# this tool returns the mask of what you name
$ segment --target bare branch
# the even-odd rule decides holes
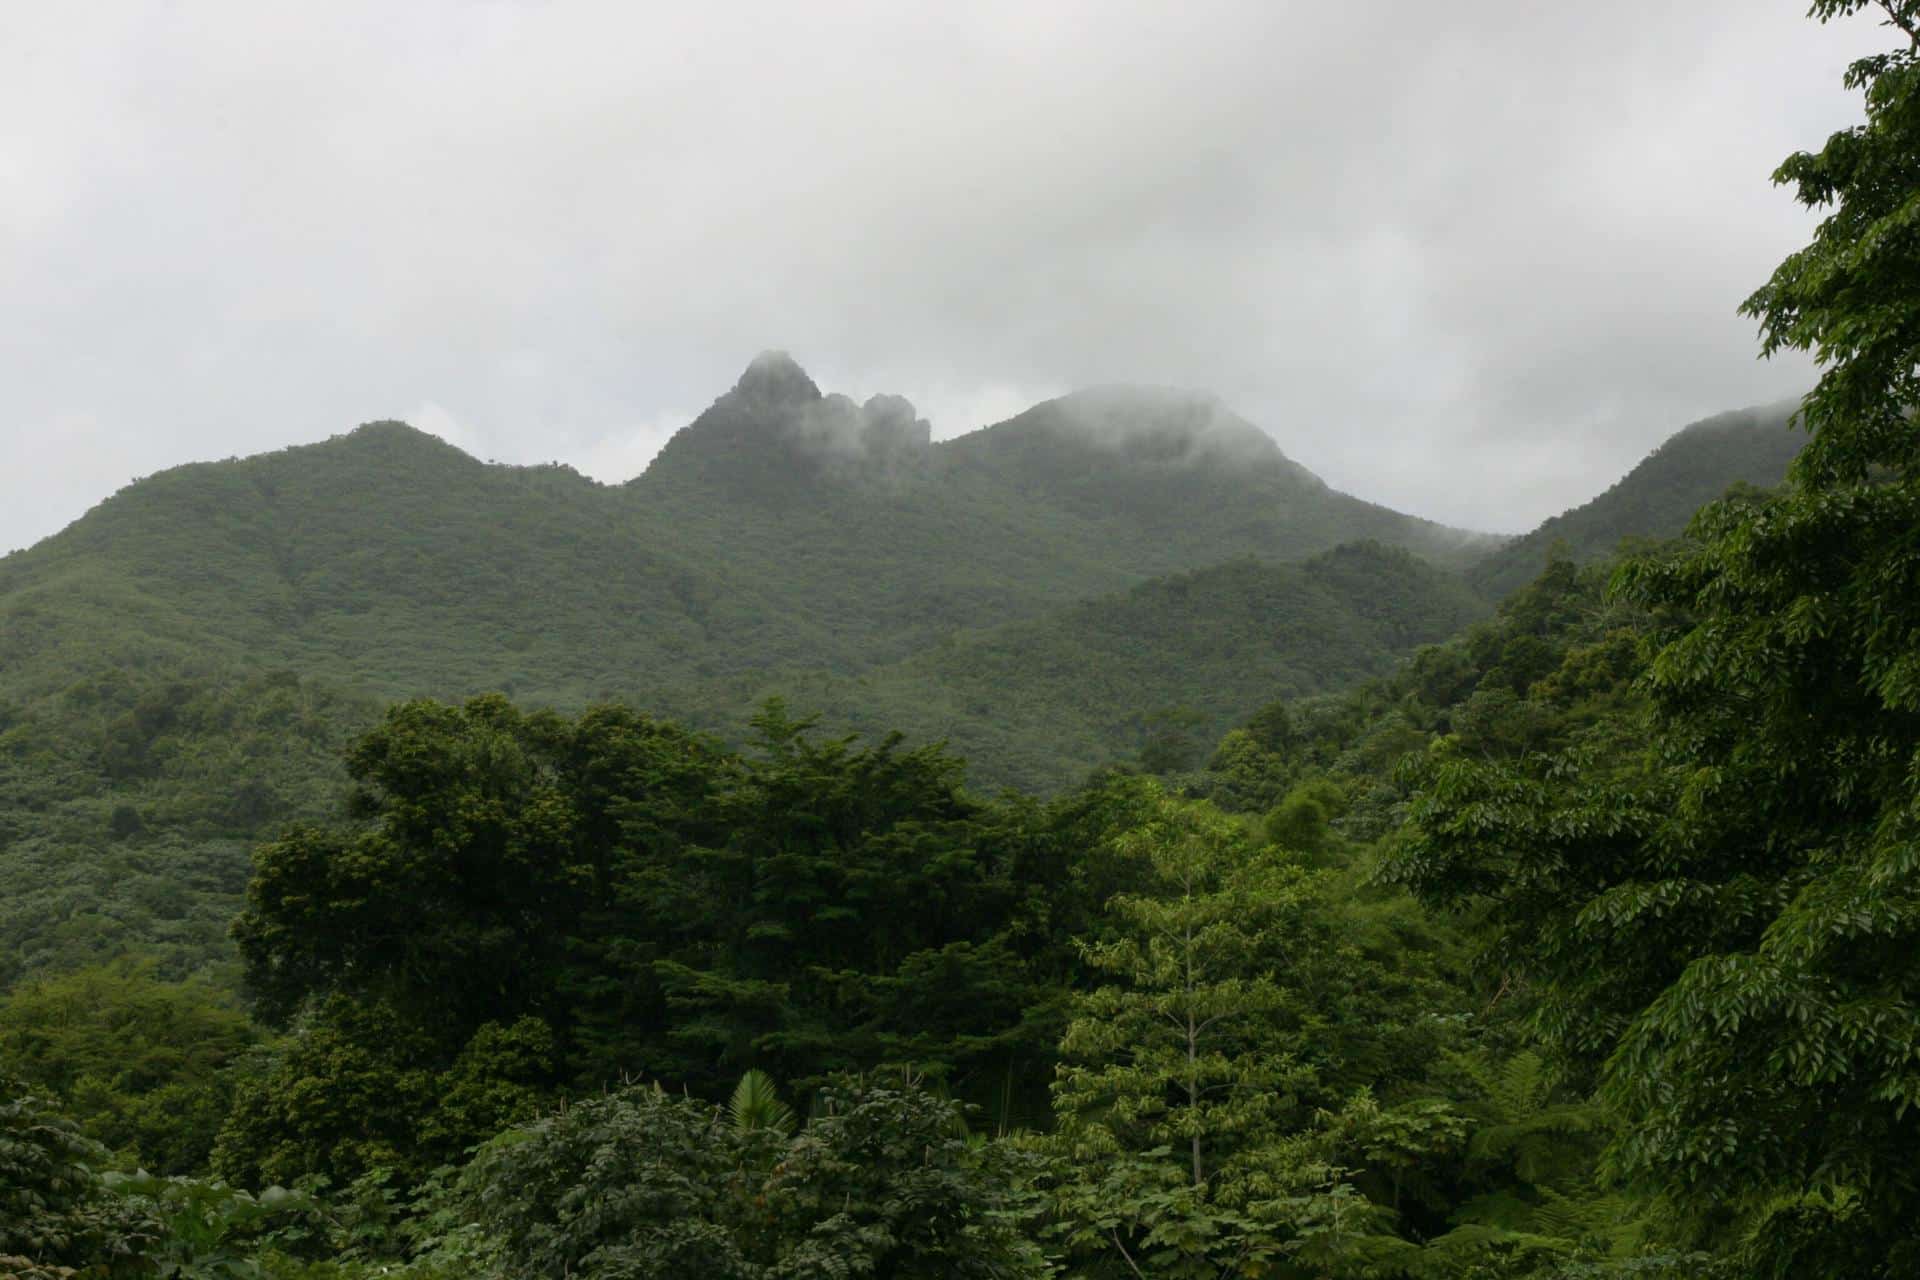
[[[1911,16],[1906,15],[1901,12],[1903,6],[1895,0],[1878,0],[1880,6],[1888,16],[1885,25],[1891,25],[1908,35],[1910,42],[1910,51],[1920,52],[1920,27]]]
[[[1116,1228],[1110,1228],[1110,1235],[1116,1248],[1134,1275],[1142,1280],[1146,1280],[1145,1276],[1121,1241]]]

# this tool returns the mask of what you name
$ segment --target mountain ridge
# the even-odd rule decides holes
[[[1689,424],[1670,436],[1609,487],[1586,502],[1546,520],[1466,569],[1468,580],[1493,599],[1503,598],[1535,578],[1556,546],[1580,563],[1590,562],[1612,553],[1624,537],[1667,538],[1680,536],[1695,511],[1739,482],[1768,488],[1780,483],[1804,439],[1788,427],[1798,401],[1784,401],[1721,413]]]
[[[627,485],[603,485],[566,467],[487,464],[430,434],[389,420],[271,454],[171,468],[124,488],[57,535],[0,560],[0,985],[23,971],[107,957],[130,938],[159,945],[170,973],[218,963],[251,845],[286,821],[325,813],[343,785],[337,751],[392,700],[503,692],[524,705],[571,709],[614,699],[733,738],[759,698],[778,693],[839,729],[949,738],[970,756],[976,786],[1062,787],[1103,763],[1175,758],[1182,733],[1198,741],[1250,706],[1327,691],[1383,670],[1490,607],[1423,552],[1461,566],[1484,541],[1335,492],[1215,399],[1170,389],[1100,388],[1047,402],[975,434],[934,444],[904,399],[832,397],[786,360],[760,363],[689,427],[688,457],[735,470],[719,484],[699,466],[652,467]],[[794,452],[824,448],[830,465],[795,467]],[[863,453],[877,431],[884,466]]]

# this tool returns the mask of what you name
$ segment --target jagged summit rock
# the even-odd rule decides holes
[[[773,405],[809,403],[823,398],[820,389],[800,365],[785,350],[769,349],[755,356],[735,384],[733,394],[758,403]]]
[[[771,506],[781,506],[822,482],[892,485],[917,472],[931,449],[931,425],[919,416],[910,401],[896,395],[875,395],[862,404],[841,393],[825,393],[786,351],[768,349],[752,359],[733,387],[670,439],[648,470],[648,485],[689,485],[737,497],[750,496]]]
[[[884,437],[909,447],[924,448],[931,444],[931,424],[919,416],[914,405],[903,396],[881,393],[872,396],[862,405],[860,411],[863,416],[869,436]]]

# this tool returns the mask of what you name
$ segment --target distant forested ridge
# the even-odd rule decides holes
[[[1739,483],[1769,489],[1782,481],[1792,460],[1806,442],[1804,432],[1790,424],[1796,405],[1791,402],[1721,414],[1690,425],[1671,437],[1617,483],[1587,503],[1544,521],[1539,527],[1474,563],[1466,572],[1470,583],[1493,599],[1503,598],[1534,579],[1556,549],[1582,563],[1611,556],[1626,538],[1665,539],[1679,536],[1697,509]]]
[[[1268,564],[1250,558],[1146,582],[1123,594],[1089,600],[1037,619],[955,636],[910,658],[847,678],[796,678],[776,689],[825,714],[832,723],[876,734],[897,728],[918,741],[943,739],[977,765],[980,782],[1011,780],[1030,789],[1054,790],[1078,781],[1099,765],[1145,760],[1156,772],[1187,767],[1252,704],[1276,697],[1304,697],[1383,674],[1420,645],[1444,639],[1487,612],[1486,603],[1464,582],[1405,551],[1370,543],[1350,544],[1295,564]]]

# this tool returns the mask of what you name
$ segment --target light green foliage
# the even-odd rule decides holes
[[[132,1162],[167,1173],[184,1173],[203,1168],[232,1096],[226,1071],[260,1036],[229,995],[202,982],[162,983],[145,967],[124,963],[26,983],[0,996],[0,1059],[22,1078],[53,1096],[87,1133]]]
[[[589,1100],[502,1135],[482,1150],[461,1181],[478,1222],[499,1238],[501,1254],[493,1274],[518,1280],[586,1274],[610,1280],[819,1280],[852,1275],[998,1280],[1046,1274],[1037,1249],[1020,1236],[1022,1158],[1004,1146],[968,1141],[957,1106],[910,1088],[848,1083],[822,1092],[816,1116],[803,1128],[732,1121],[722,1110],[641,1085]]]
[[[751,1069],[743,1074],[728,1102],[728,1114],[736,1129],[745,1132],[768,1130],[784,1135],[792,1133],[797,1121],[791,1108],[779,1098],[773,1079],[764,1072]]]
[[[157,1236],[146,1247],[143,1260],[147,1273],[166,1280],[269,1280],[270,1273],[257,1258],[264,1240],[289,1219],[312,1215],[318,1208],[308,1196],[273,1186],[256,1196],[216,1181],[179,1177],[163,1178],[141,1173],[106,1175],[107,1190],[154,1222]]]
[[[1316,1058],[1328,1048],[1303,1044],[1320,1015],[1304,972],[1320,963],[1307,953],[1326,941],[1311,918],[1319,904],[1314,875],[1286,857],[1253,846],[1237,823],[1209,809],[1147,790],[1146,815],[1117,838],[1118,848],[1150,866],[1150,888],[1110,900],[1108,938],[1085,945],[1084,956],[1103,984],[1079,998],[1061,1045],[1065,1059],[1053,1088],[1058,1130],[1045,1144],[1063,1164],[1054,1191],[1063,1240],[1078,1256],[1111,1256],[1136,1274],[1205,1276],[1261,1273],[1284,1256],[1355,1260],[1399,1251],[1401,1243],[1382,1233],[1391,1217],[1348,1186],[1315,1125],[1311,1101],[1324,1087]]]
[[[1062,1067],[1054,1092],[1063,1134],[1082,1155],[1134,1145],[1174,1147],[1194,1186],[1237,1182],[1230,1151],[1208,1150],[1210,1137],[1259,1125],[1270,1127],[1289,1104],[1289,1081],[1301,1069],[1268,1046],[1245,1041],[1250,1027],[1281,1024],[1291,1013],[1289,995],[1272,976],[1272,967],[1301,932],[1300,916],[1308,896],[1306,872],[1276,858],[1255,856],[1237,827],[1203,809],[1164,799],[1155,817],[1119,837],[1121,851],[1149,862],[1155,888],[1150,893],[1117,895],[1108,905],[1114,940],[1086,944],[1083,958],[1104,983],[1082,997],[1061,1045],[1071,1064]]]

